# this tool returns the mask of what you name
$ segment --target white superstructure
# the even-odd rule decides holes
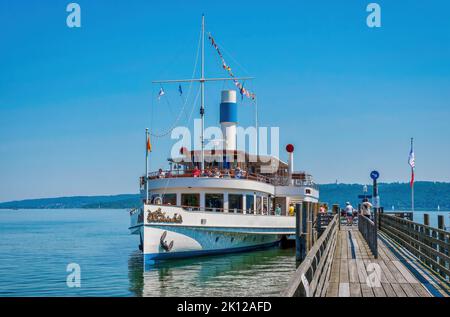
[[[248,163],[243,162],[235,163],[235,167],[229,168],[229,162],[206,163],[206,170],[219,171],[220,176],[196,175],[195,168],[199,164],[195,162],[196,152],[188,151],[184,153],[186,160],[181,163],[181,169],[155,172],[148,175],[148,182],[145,177],[141,178],[141,195],[143,202],[142,208],[135,210],[131,213],[131,233],[140,235],[140,242],[146,264],[150,264],[158,260],[213,254],[244,251],[277,245],[281,239],[295,233],[295,216],[289,214],[289,208],[295,203],[302,202],[316,209],[319,195],[318,189],[309,175],[300,172],[288,174],[289,166],[280,160],[278,170],[270,175],[257,173],[262,168],[259,162]],[[146,195],[145,188],[148,183],[149,203],[145,203]],[[205,151],[205,157],[217,154]],[[239,151],[231,151],[237,155]],[[244,156],[249,154],[239,153]]]

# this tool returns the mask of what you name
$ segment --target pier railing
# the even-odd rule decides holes
[[[358,228],[360,232],[364,238],[373,254],[376,259],[378,255],[377,234],[377,231],[376,224],[369,218],[363,215],[359,215],[358,218]]]
[[[331,266],[336,245],[338,228],[338,215],[334,215],[332,221],[328,224],[326,229],[307,254],[306,257],[289,280],[287,288],[281,292],[281,296],[286,297],[316,297],[323,296],[326,292],[329,278],[331,271]]]
[[[326,213],[319,213],[317,214],[316,225],[316,226],[319,238],[320,237],[334,218],[335,215]]]
[[[414,221],[413,216],[413,212],[409,211],[382,211],[382,213],[389,215],[395,216],[399,218],[408,219],[406,220]]]
[[[412,221],[381,213],[379,219],[380,230],[417,257],[434,271],[448,281],[450,277],[450,259],[449,255],[450,243],[450,232],[414,222]]]

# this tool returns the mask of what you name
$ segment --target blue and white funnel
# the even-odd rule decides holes
[[[237,134],[236,129],[238,121],[237,120],[237,114],[236,91],[234,90],[225,90],[221,92],[220,116],[220,120],[224,141],[223,148],[227,150],[236,150]]]

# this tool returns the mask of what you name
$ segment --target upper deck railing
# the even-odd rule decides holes
[[[236,173],[232,170],[218,170],[216,175],[213,171],[211,174],[204,173],[199,175],[192,170],[184,171],[173,170],[171,171],[159,171],[148,173],[148,180],[170,178],[205,178],[228,179],[232,179],[251,180],[273,185],[276,186],[286,186],[290,185],[298,187],[310,187],[318,190],[318,186],[314,183],[309,175],[300,172],[292,174],[291,182],[287,176],[274,175],[269,177],[265,175],[243,171],[240,173]],[[145,185],[145,177],[140,177],[141,185]]]

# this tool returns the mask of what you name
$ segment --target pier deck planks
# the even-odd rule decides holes
[[[342,226],[337,236],[338,240],[336,244],[329,282],[329,286],[326,293],[327,297],[408,297],[427,297],[432,296],[426,289],[408,269],[402,262],[401,259],[397,258],[379,238],[378,244],[378,258],[375,259],[366,242],[358,230],[356,226]]]

